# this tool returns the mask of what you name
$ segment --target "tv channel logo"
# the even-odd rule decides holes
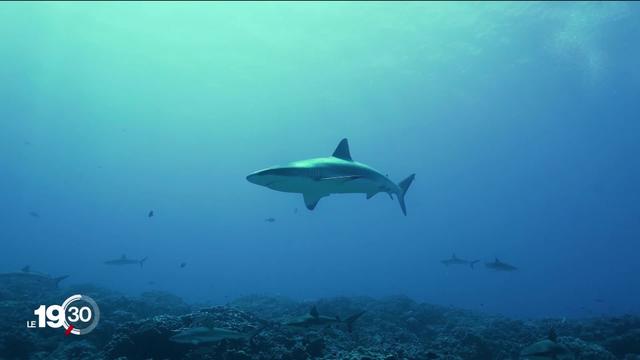
[[[31,320],[27,321],[27,328],[64,328],[67,336],[70,334],[79,335],[85,335],[93,331],[98,324],[100,317],[100,311],[98,305],[91,297],[84,295],[77,294],[69,297],[60,305],[41,305],[33,311],[38,320]]]

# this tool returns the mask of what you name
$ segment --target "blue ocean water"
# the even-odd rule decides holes
[[[640,101],[640,6],[633,3],[598,3],[114,3],[4,3],[0,9],[0,272],[15,271],[25,266],[54,275],[70,274],[69,283],[93,283],[133,295],[153,288],[171,291],[190,301],[219,303],[244,294],[280,294],[302,300],[344,295],[381,297],[398,293],[422,301],[520,317],[583,316],[640,312],[640,166]],[[321,200],[314,212],[306,209],[300,195],[277,192],[246,182],[246,174],[271,165],[331,154],[341,138],[349,138],[353,158],[380,170],[396,182],[415,172],[417,177],[406,196],[408,216],[383,193],[367,201],[364,195],[333,195]],[[148,258],[143,267],[110,267],[103,262],[121,257]],[[496,257],[519,268],[512,273],[492,272],[483,265]],[[472,269],[441,264],[454,253],[462,258],[482,260]]]

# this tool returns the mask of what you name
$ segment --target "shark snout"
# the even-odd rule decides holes
[[[271,169],[262,169],[264,170],[260,170],[250,173],[252,174],[247,175],[246,179],[250,182],[259,185],[266,186],[269,181],[269,176],[271,172]]]
[[[253,173],[250,174],[246,176],[247,181],[252,182],[250,183],[255,183],[255,179],[256,175]]]
[[[260,185],[260,184],[259,180],[260,176],[259,172],[255,172],[246,176],[246,178],[249,182]]]
[[[249,174],[246,178],[251,183],[266,187],[276,189],[273,187],[275,184],[279,184],[286,180],[286,176],[282,175],[282,170],[279,168],[266,168]]]

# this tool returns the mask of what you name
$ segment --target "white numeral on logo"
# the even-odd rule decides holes
[[[91,309],[85,306],[79,309],[76,307],[71,307],[69,308],[70,316],[68,317],[68,321],[72,322],[76,322],[79,320],[83,322],[88,322],[90,321],[92,316]]]
[[[64,326],[64,322],[65,316],[63,307],[59,305],[51,305],[46,310],[46,317],[51,321],[47,321],[47,326],[53,328],[58,328]]]
[[[46,325],[46,317],[45,310],[46,312],[46,307],[45,305],[41,305],[35,310],[34,311],[34,315],[38,315],[38,327],[43,329]]]

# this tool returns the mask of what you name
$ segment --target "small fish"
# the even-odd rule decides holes
[[[268,217],[270,218],[266,218],[265,221],[268,222],[272,223],[276,221],[276,219],[272,217]]]
[[[30,210],[29,215],[35,218],[39,218],[40,216],[37,212],[33,211],[31,211]]]
[[[150,218],[154,216],[154,212],[152,209],[150,212],[149,210],[148,217]]]
[[[187,264],[186,262],[182,262],[180,265],[180,268],[185,268]]]

